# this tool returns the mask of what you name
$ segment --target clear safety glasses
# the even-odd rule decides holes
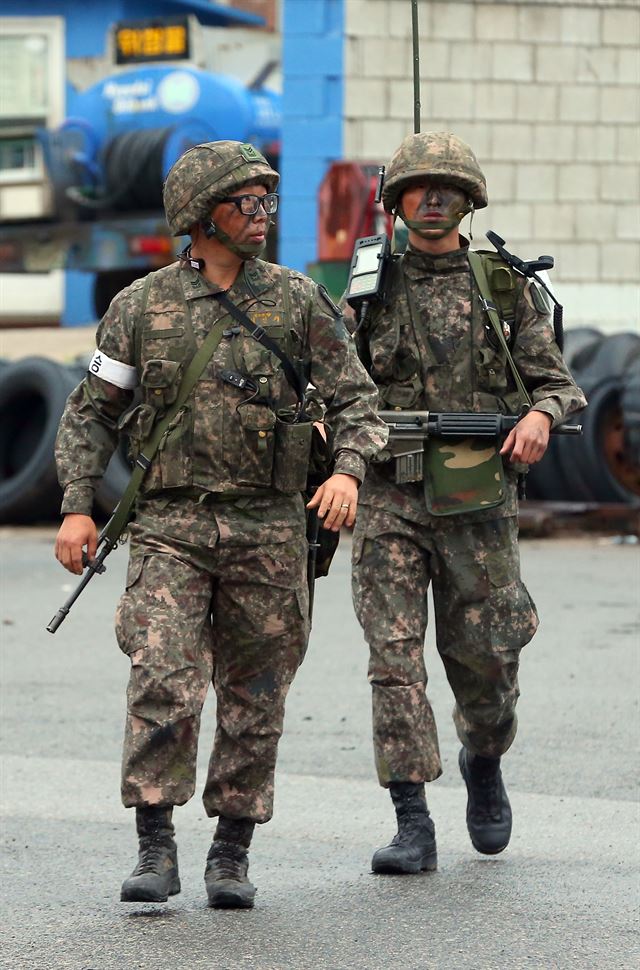
[[[252,194],[246,194],[227,197],[223,202],[235,204],[240,212],[246,216],[252,216],[256,215],[261,204],[267,216],[275,214],[278,208],[279,196],[275,193],[269,193],[263,196],[259,196]]]

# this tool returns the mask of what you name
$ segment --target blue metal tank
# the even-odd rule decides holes
[[[280,135],[281,117],[281,95],[266,88],[249,89],[232,77],[214,74],[191,67],[144,66],[111,75],[86,91],[70,93],[68,105],[68,117],[57,132],[42,134],[42,142],[52,181],[63,192],[73,185],[90,194],[91,190],[108,198],[113,174],[107,170],[115,164],[120,170],[133,168],[144,153],[154,152],[154,181],[163,180],[171,166],[186,149],[197,143],[222,139],[247,141],[264,150],[272,150]],[[120,156],[115,152],[116,142],[121,149]]]

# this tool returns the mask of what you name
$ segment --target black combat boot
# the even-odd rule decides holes
[[[500,766],[500,758],[490,758],[472,754],[463,747],[459,755],[459,764],[462,776],[466,784],[468,795],[467,811],[466,816],[468,829],[473,846],[481,853],[491,855],[499,853],[507,847],[510,839],[512,824],[512,812],[502,777]]]
[[[220,816],[213,842],[208,854],[205,872],[205,883],[210,907],[219,908],[253,908],[256,889],[248,879],[248,850],[251,840],[255,823],[247,819],[233,819]]]
[[[173,808],[143,807],[136,809],[136,825],[139,838],[139,855],[138,862],[130,877],[124,881],[121,891],[121,900],[133,902],[165,902],[169,896],[179,893],[181,888],[178,871],[177,856],[177,848],[174,838],[174,828],[171,820]]]
[[[403,782],[394,782],[389,785],[391,797],[395,807],[398,824],[398,832],[389,845],[376,851],[372,860],[372,872],[391,874],[416,873],[425,870],[433,871],[437,869],[437,856],[435,836],[435,827],[427,808],[423,784]]]

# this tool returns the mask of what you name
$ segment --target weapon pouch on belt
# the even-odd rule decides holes
[[[432,437],[425,441],[423,460],[424,492],[427,509],[433,515],[445,516],[495,507],[503,503],[506,495],[506,486],[502,459],[499,453],[500,443],[486,438],[470,438],[447,440]]]

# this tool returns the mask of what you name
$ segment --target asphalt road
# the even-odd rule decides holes
[[[74,583],[51,558],[52,530],[4,529],[0,531],[2,665],[2,944],[0,966],[9,970],[449,970],[507,970],[559,968],[626,970],[638,966],[638,739],[638,547],[603,538],[524,541],[523,573],[543,619],[540,632],[523,654],[519,735],[503,766],[516,818],[512,843],[500,857],[483,857],[474,852],[464,827],[465,795],[456,765],[458,745],[450,718],[452,699],[431,639],[427,645],[430,691],[439,726],[445,773],[428,791],[439,847],[439,872],[406,877],[378,877],[369,872],[370,854],[394,833],[390,801],[375,781],[371,751],[365,645],[350,606],[348,538],[342,545],[329,578],[318,581],[314,627],[309,652],[290,695],[278,769],[275,819],[255,834],[250,873],[259,890],[253,912],[208,911],[201,877],[212,830],[198,797],[176,813],[183,892],[164,906],[120,904],[118,887],[135,862],[134,818],[119,803],[119,759],[127,665],[112,634],[112,614],[123,581],[126,553],[120,549],[110,557],[107,575],[95,579],[55,638],[43,629]],[[213,701],[208,699],[203,722],[199,778],[203,779],[213,728]]]

